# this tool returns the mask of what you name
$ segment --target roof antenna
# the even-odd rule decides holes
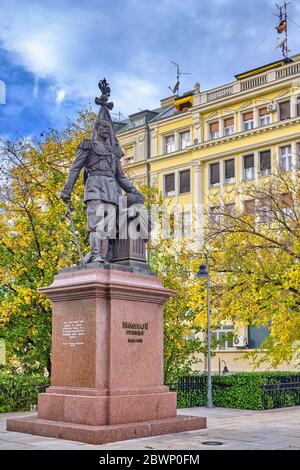
[[[118,113],[112,113],[112,112],[110,113],[114,116],[116,116],[116,119],[115,117],[116,121],[114,122],[120,122],[124,119],[124,115],[119,111]]]
[[[277,7],[279,11],[278,14],[273,14],[273,15],[278,17],[279,19],[279,23],[277,27],[275,28],[278,34],[280,34],[280,35],[284,33],[284,37],[279,43],[276,48],[281,48],[282,52],[283,55],[285,60],[289,61],[289,54],[290,50],[288,48],[288,26],[287,21],[288,17],[287,12],[287,7],[290,3],[284,2],[284,4],[280,6],[276,3],[276,7]]]
[[[175,94],[179,95],[179,93],[180,79],[181,75],[190,75],[190,73],[185,72],[181,72],[179,64],[175,63],[176,62],[171,61],[172,64],[176,66],[177,70],[177,80],[175,85],[173,88],[169,86],[170,91],[171,90],[173,94]]]

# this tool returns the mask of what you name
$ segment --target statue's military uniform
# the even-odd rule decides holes
[[[87,178],[85,183],[84,196],[84,201],[87,202],[91,200],[100,200],[112,204],[119,205],[120,187],[126,192],[137,192],[133,185],[125,175],[122,168],[120,159],[122,154],[120,147],[114,147],[104,142],[98,140],[86,139],[79,144],[75,159],[70,169],[68,177],[62,192],[70,195],[72,191],[81,170],[85,168]]]
[[[140,194],[124,174],[121,163],[122,152],[119,146],[114,147],[102,140],[86,139],[79,144],[75,159],[70,169],[68,177],[62,192],[63,195],[70,196],[81,170],[85,169],[85,176],[84,199],[87,205],[87,209],[88,227],[90,234],[91,253],[94,259],[98,257],[105,257],[108,249],[108,240],[100,240],[96,233],[97,227],[101,219],[99,216],[99,205],[114,205],[116,208],[119,204],[122,189],[127,193]]]

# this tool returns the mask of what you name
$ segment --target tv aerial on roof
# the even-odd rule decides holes
[[[275,28],[278,34],[280,35],[284,34],[284,38],[280,40],[279,44],[275,47],[277,48],[281,48],[282,52],[283,55],[285,59],[289,59],[289,54],[290,50],[288,48],[288,22],[287,7],[290,3],[284,2],[284,4],[280,6],[276,2],[276,6],[278,9],[278,14],[274,13],[273,15],[278,17],[279,21],[279,23]]]
[[[190,73],[186,72],[182,72],[180,69],[180,65],[176,63],[173,61],[171,61],[172,64],[176,66],[177,72],[177,79],[176,83],[174,87],[170,87],[169,85],[169,89],[173,92],[171,93],[179,95],[179,93],[180,79],[181,75],[190,75]]]

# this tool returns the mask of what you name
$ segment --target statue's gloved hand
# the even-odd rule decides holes
[[[145,199],[144,195],[135,188],[133,188],[135,189],[131,192],[137,196],[138,202],[139,204],[143,204],[145,200]]]
[[[68,205],[69,203],[70,205],[71,195],[68,193],[63,191],[60,193],[60,197],[64,203]]]

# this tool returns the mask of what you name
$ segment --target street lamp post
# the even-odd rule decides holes
[[[213,408],[212,389],[212,384],[211,361],[211,339],[210,316],[211,312],[210,301],[210,294],[211,284],[209,270],[209,258],[206,254],[206,265],[202,264],[197,272],[196,276],[202,279],[206,279],[207,295],[207,344],[208,348],[207,355],[207,367],[208,371],[207,392],[207,408]]]

